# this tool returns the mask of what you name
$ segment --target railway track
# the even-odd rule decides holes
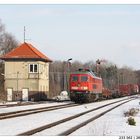
[[[114,104],[118,103],[120,104],[118,104],[116,105],[107,110],[102,112],[95,116],[77,125],[59,134],[61,136],[66,136],[72,133],[78,129],[89,123],[102,116],[108,112],[132,100],[135,100],[133,99],[125,99],[117,101],[110,103],[109,103],[105,105],[100,106],[96,108],[92,109],[89,110],[75,115],[68,117],[64,119],[62,119],[58,121],[48,124],[42,126],[28,131],[23,133],[18,134],[18,136],[26,136],[33,135],[42,131],[53,128],[53,127],[58,126],[62,124],[70,121],[82,116],[92,112],[103,108]],[[122,102],[120,103],[118,102]]]
[[[20,106],[34,105],[46,103],[46,101],[32,102],[20,102],[19,100],[19,102],[12,104],[3,104],[5,103],[1,104],[0,103],[0,107],[16,107],[17,105],[17,107]],[[51,100],[53,101],[47,101],[50,102],[57,102],[55,101]]]
[[[12,118],[17,117],[28,115],[39,113],[49,111],[60,109],[66,108],[70,107],[79,106],[78,104],[70,103],[69,104],[61,105],[57,106],[59,105],[55,106],[45,107],[32,109],[24,110],[17,111],[5,113],[0,113],[0,120]]]
[[[84,126],[91,122],[92,122],[97,119],[109,112],[118,107],[130,101],[132,100],[130,100],[128,101],[126,101],[115,106],[107,110],[102,112],[103,113],[100,113],[97,115],[79,124],[69,129],[64,132],[60,133],[59,136],[67,136],[79,129]]]
[[[1,104],[0,107],[12,107],[21,106],[32,105],[41,104],[41,102],[37,103],[39,102],[24,102],[26,103],[20,102],[16,102],[18,103],[10,104]]]

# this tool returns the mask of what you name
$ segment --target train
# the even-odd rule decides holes
[[[136,84],[123,84],[119,85],[119,91],[122,96],[127,96],[139,93],[139,86]]]
[[[80,103],[84,103],[93,102],[99,100],[107,99],[120,97],[127,96],[129,95],[138,93],[139,91],[138,85],[134,84],[122,84],[116,89],[111,90],[103,86],[103,81],[101,77],[97,76],[96,76],[94,72],[88,69],[79,69],[78,71],[70,74],[69,82],[70,100],[76,102]]]
[[[102,78],[96,76],[93,72],[93,71],[86,69],[79,69],[79,71],[70,74],[70,97],[71,101],[78,102],[90,102],[95,101],[101,98],[102,94],[103,86]]]

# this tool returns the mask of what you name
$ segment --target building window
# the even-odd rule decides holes
[[[29,64],[29,73],[38,73],[38,64]]]
[[[38,70],[37,64],[34,64],[34,69],[33,69],[35,73],[39,71]]]

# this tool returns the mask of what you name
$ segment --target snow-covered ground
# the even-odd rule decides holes
[[[58,135],[71,128],[81,123],[82,123],[87,120],[103,112],[104,111],[105,111],[121,103],[115,103],[114,105],[110,105],[95,111],[91,112],[87,114],[83,115],[82,116],[72,120],[65,123],[62,123],[62,124],[49,129],[43,131],[35,134],[36,135]],[[88,105],[87,108],[89,108]],[[124,100],[123,102],[125,102]]]
[[[89,135],[96,136],[122,136],[120,135],[127,136],[140,136],[140,111],[136,116],[132,117],[134,118],[136,122],[136,126],[130,125],[128,125],[127,120],[129,118],[124,116],[124,112],[128,111],[129,109],[134,108],[140,109],[140,96],[138,99],[130,102],[121,106],[110,112],[93,122],[76,131],[72,134],[70,135],[80,135],[80,136],[84,135],[89,136]]]
[[[0,105],[4,105],[11,104],[17,104],[19,102],[12,102],[0,101]]]
[[[49,124],[56,121],[61,119],[66,118],[75,114],[89,110],[92,108],[96,108],[97,107],[105,104],[108,103],[119,100],[121,99],[116,99],[114,100],[110,100],[99,102],[97,102],[89,104],[85,104],[80,106],[68,108],[62,109],[57,110],[53,111],[39,113],[25,116],[14,118],[4,120],[0,120],[0,135],[16,135],[20,133],[25,132],[34,128],[44,125]],[[90,129],[86,128],[88,125],[85,127],[83,127],[83,130],[81,128],[81,132],[82,131],[85,130],[85,132],[80,133],[80,130],[74,133],[73,135],[77,135],[75,134],[81,135],[97,135],[99,134],[92,133],[87,133],[87,131],[92,130],[94,129],[88,128]],[[15,110],[20,108],[20,110],[28,106],[19,106],[21,107],[17,107],[1,108],[0,110],[3,110],[0,112],[4,112],[5,109],[5,112],[10,111],[7,109],[11,109],[11,111]],[[135,100],[135,104],[137,102],[138,104],[139,100],[138,98],[136,102]],[[27,107],[31,108],[32,106],[30,105]],[[55,103],[55,106],[57,104],[61,104],[59,103]],[[88,115],[91,116],[93,116],[93,114]],[[114,115],[114,119],[116,116],[117,115]],[[47,134],[48,135],[51,135],[51,133]],[[32,105],[35,107],[36,105]],[[132,106],[134,104],[133,102]],[[41,106],[39,105],[37,105],[37,106]],[[50,102],[49,105],[51,104]],[[54,106],[54,103],[52,103],[53,104]],[[14,109],[15,108],[17,109]]]
[[[50,102],[52,103],[48,102],[43,102],[45,103],[37,104],[29,105],[21,106],[7,107],[0,107],[0,113],[6,113],[16,111],[18,111],[30,109],[34,109],[44,107],[57,106],[58,104],[58,106],[60,105],[64,105],[72,102]]]

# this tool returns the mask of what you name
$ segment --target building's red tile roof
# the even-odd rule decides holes
[[[4,60],[17,59],[31,59],[42,60],[48,62],[52,62],[52,60],[48,58],[48,57],[43,54],[38,50],[30,44],[25,42],[26,43],[21,44],[20,46],[14,49],[10,52],[0,57],[0,58]]]

